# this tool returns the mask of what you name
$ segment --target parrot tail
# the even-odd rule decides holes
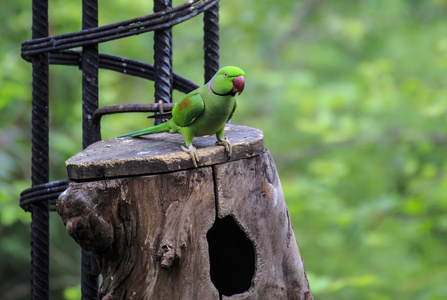
[[[126,134],[117,137],[117,138],[132,137],[148,134],[158,133],[163,132],[169,131],[170,129],[170,121],[163,123],[152,127],[140,130]]]

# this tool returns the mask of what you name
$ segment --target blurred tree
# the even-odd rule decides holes
[[[445,280],[447,276],[447,204],[445,197],[447,190],[447,131],[446,127],[447,93],[445,74],[447,67],[447,0],[410,1],[398,0],[355,1],[223,0],[221,4],[221,65],[237,65],[246,70],[246,89],[240,99],[233,122],[264,130],[266,142],[276,162],[313,293],[317,299],[445,299],[447,295]],[[0,299],[27,299],[29,275],[29,216],[18,208],[18,194],[29,185],[30,161],[30,65],[20,59],[20,43],[30,38],[30,1],[19,0],[1,3],[0,15],[4,24],[0,29],[2,40],[0,44],[0,163],[0,232],[2,239],[0,254],[4,259],[0,261]],[[80,107],[80,72],[76,68],[51,66],[51,176],[53,180],[65,178],[64,160],[81,150]],[[54,299],[79,299],[79,250],[67,235],[57,215],[52,215],[51,226],[51,286]],[[199,83],[202,81],[201,17],[174,28],[174,71]],[[151,82],[100,70],[100,105],[152,102],[153,88]],[[51,1],[50,5],[51,35],[81,29],[81,3],[69,1]],[[152,62],[152,33],[100,45],[100,51]],[[151,13],[152,3],[139,0],[129,6],[126,1],[100,2],[100,25]],[[103,138],[109,138],[148,125],[146,117],[105,116],[102,126]]]

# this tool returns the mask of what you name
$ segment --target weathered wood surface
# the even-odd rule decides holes
[[[117,138],[96,142],[66,161],[68,177],[72,180],[80,180],[106,178],[154,174],[194,168],[190,156],[180,149],[185,145],[181,134],[158,133],[135,138]],[[233,146],[233,152],[231,160],[237,160],[263,154],[266,150],[264,145],[263,134],[261,130],[238,125],[228,125],[225,130],[225,136],[229,138]],[[197,149],[199,157],[198,167],[227,162],[228,160],[223,146],[217,145],[215,136],[195,137],[193,143]]]
[[[69,188],[57,201],[57,209],[69,233],[84,249],[92,251],[99,263],[103,277],[100,292],[102,299],[307,299],[313,299],[309,286],[274,163],[268,151],[264,147],[262,132],[237,125],[239,138],[234,135],[232,140],[235,152],[231,161],[227,161],[222,146],[214,146],[214,138],[205,138],[211,149],[198,147],[201,159],[205,153],[213,153],[211,157],[201,161],[203,167],[197,169],[175,170],[190,163],[189,155],[178,152],[178,142],[166,141],[174,144],[175,148],[164,153],[165,144],[160,143],[154,151],[164,159],[168,156],[183,156],[173,164],[161,164],[149,157],[128,155],[123,158],[124,152],[118,152],[116,160],[123,160],[115,164],[112,156],[105,156],[100,153],[111,141],[99,142],[77,155],[77,160],[71,159],[67,164],[76,180],[69,183]],[[155,174],[144,164],[152,164],[174,172]],[[89,180],[105,161],[109,161],[98,174],[99,180],[84,182],[81,174]],[[130,176],[129,170],[134,170],[138,163],[147,175]],[[149,146],[138,144],[136,152]],[[105,174],[112,174],[114,178],[104,179]],[[120,171],[118,166],[130,167]],[[140,141],[149,144],[147,138]],[[123,143],[122,139],[111,142]],[[177,135],[167,135],[168,139]]]
[[[256,270],[251,289],[246,293],[223,298],[223,299],[313,299],[310,290],[303,263],[299,252],[277,172],[271,155],[267,152],[260,156],[215,166],[216,191],[218,216],[222,218],[228,215],[232,215],[244,230],[249,239],[253,241],[256,251]]]
[[[214,187],[212,169],[209,167],[196,170],[182,171],[168,174],[106,180],[83,183],[70,183],[68,190],[58,201],[57,209],[63,220],[70,235],[85,249],[93,252],[99,263],[103,278],[100,290],[101,299],[218,299],[218,293],[209,279],[209,264],[206,234],[213,224],[215,217]]]

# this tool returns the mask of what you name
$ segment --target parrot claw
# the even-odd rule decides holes
[[[228,159],[231,159],[232,153],[232,145],[227,137],[223,138],[225,139],[217,139],[219,140],[215,143],[218,145],[223,145],[225,148],[226,152],[228,156]]]
[[[195,147],[191,144],[188,148],[181,146],[181,149],[185,152],[189,154],[196,169],[197,167],[198,169],[198,165],[197,164],[199,160],[199,158]]]

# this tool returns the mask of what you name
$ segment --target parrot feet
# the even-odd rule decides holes
[[[226,148],[225,149],[229,160],[231,158],[232,154],[232,145],[227,137],[223,138],[225,139],[217,139],[219,140],[215,143],[218,145],[222,145]]]
[[[189,154],[196,169],[197,168],[198,168],[197,164],[199,160],[199,158],[195,147],[191,144],[188,148],[181,146],[181,149],[185,152]]]

